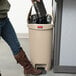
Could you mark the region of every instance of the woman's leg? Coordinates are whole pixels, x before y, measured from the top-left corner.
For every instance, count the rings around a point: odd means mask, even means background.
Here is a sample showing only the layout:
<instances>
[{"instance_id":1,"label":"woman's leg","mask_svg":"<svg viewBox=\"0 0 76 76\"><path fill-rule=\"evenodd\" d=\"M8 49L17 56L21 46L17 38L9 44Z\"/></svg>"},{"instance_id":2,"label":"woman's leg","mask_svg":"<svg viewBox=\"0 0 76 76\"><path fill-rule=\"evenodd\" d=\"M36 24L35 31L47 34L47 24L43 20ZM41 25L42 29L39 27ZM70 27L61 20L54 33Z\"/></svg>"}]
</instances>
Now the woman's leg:
<instances>
[{"instance_id":1,"label":"woman's leg","mask_svg":"<svg viewBox=\"0 0 76 76\"><path fill-rule=\"evenodd\" d=\"M0 38L1 36L1 26L0 28Z\"/></svg>"},{"instance_id":2,"label":"woman's leg","mask_svg":"<svg viewBox=\"0 0 76 76\"><path fill-rule=\"evenodd\" d=\"M0 21L0 38L1 36L1 30L2 24L0 19Z\"/></svg>"},{"instance_id":3,"label":"woman's leg","mask_svg":"<svg viewBox=\"0 0 76 76\"><path fill-rule=\"evenodd\" d=\"M8 18L6 18L4 22L5 22L4 26L2 28L1 34L2 38L6 41L11 48L15 58L18 63L22 65L24 69L24 73L26 74L30 74L37 75L41 74L43 72L41 70L37 70L33 67L31 63L28 59L25 53L21 47L20 48L20 44L18 40L15 32Z\"/></svg>"},{"instance_id":4,"label":"woman's leg","mask_svg":"<svg viewBox=\"0 0 76 76\"><path fill-rule=\"evenodd\" d=\"M19 51L20 47L20 44L17 37L14 29L13 28L13 27L8 18L6 18L4 22L5 22L2 28L1 34L2 38L6 41L12 50L13 54L16 55L20 50Z\"/></svg>"}]
</instances>

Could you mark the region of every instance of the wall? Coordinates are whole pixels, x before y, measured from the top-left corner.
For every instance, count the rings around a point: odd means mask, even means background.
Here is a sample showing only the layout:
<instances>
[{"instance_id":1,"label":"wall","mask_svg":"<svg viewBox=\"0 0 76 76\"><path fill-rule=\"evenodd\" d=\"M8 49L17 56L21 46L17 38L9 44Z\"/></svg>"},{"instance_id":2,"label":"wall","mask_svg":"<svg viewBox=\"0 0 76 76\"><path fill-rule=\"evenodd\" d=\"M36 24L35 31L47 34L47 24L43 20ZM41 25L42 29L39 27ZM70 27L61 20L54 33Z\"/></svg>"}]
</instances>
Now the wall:
<instances>
[{"instance_id":1,"label":"wall","mask_svg":"<svg viewBox=\"0 0 76 76\"><path fill-rule=\"evenodd\" d=\"M9 0L10 4L11 4L11 8L8 15L9 15L10 21L12 22L13 26L15 29L16 33L28 33L27 20L28 13L32 4L31 0ZM51 6L52 0L43 0L46 8L49 14L51 14L51 13L52 9L51 11L52 7Z\"/></svg>"},{"instance_id":2,"label":"wall","mask_svg":"<svg viewBox=\"0 0 76 76\"><path fill-rule=\"evenodd\" d=\"M64 0L63 4L63 8L62 21L62 28L61 37L61 41L60 56L60 65L69 66L76 66L76 0Z\"/></svg>"}]
</instances>

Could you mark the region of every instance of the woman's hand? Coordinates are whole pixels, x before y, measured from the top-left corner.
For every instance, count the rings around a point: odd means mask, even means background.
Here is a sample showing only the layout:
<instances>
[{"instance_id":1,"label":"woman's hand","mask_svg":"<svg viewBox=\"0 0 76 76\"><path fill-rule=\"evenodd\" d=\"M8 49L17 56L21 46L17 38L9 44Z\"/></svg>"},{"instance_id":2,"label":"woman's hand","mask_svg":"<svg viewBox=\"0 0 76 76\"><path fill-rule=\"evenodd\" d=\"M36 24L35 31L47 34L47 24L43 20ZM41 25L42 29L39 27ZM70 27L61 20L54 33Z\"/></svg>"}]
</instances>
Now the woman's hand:
<instances>
[{"instance_id":1,"label":"woman's hand","mask_svg":"<svg viewBox=\"0 0 76 76\"><path fill-rule=\"evenodd\" d=\"M32 2L36 1L40 2L40 0L32 0Z\"/></svg>"}]
</instances>

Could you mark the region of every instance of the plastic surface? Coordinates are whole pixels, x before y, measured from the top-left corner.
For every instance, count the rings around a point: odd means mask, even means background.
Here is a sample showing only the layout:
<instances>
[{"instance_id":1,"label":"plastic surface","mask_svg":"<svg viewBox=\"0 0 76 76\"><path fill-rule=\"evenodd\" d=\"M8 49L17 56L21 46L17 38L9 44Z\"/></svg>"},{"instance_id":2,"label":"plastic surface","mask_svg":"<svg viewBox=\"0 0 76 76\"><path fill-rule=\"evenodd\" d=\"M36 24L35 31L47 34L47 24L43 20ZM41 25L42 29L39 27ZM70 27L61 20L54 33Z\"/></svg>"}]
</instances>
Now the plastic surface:
<instances>
[{"instance_id":1,"label":"plastic surface","mask_svg":"<svg viewBox=\"0 0 76 76\"><path fill-rule=\"evenodd\" d=\"M46 25L46 24L41 25L43 24L28 24L29 32L29 41L30 55L32 64L35 66L37 65L37 67L41 67L46 68L43 70L49 71L51 66L51 56L52 44L53 30L53 25L49 24ZM38 26L42 28L37 28ZM42 25L43 27L44 28L41 27Z\"/></svg>"}]
</instances>

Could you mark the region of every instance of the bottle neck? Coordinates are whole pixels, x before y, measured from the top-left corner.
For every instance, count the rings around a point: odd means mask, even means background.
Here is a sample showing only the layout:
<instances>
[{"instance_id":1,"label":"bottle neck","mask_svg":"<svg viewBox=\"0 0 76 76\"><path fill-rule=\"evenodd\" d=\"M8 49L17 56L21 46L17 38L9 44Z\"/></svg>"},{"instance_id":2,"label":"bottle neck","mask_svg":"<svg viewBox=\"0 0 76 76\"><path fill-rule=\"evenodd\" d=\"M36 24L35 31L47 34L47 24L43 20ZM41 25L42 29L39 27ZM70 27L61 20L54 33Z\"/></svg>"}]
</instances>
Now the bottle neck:
<instances>
[{"instance_id":1,"label":"bottle neck","mask_svg":"<svg viewBox=\"0 0 76 76\"><path fill-rule=\"evenodd\" d=\"M37 2L36 0L34 3L34 5L36 12L37 15L40 19L43 15L42 14L42 11L41 11L38 3ZM46 17L46 14L45 15Z\"/></svg>"},{"instance_id":2,"label":"bottle neck","mask_svg":"<svg viewBox=\"0 0 76 76\"><path fill-rule=\"evenodd\" d=\"M34 5L35 9L38 17L42 17L41 16L39 9L37 5L37 2L35 0Z\"/></svg>"}]
</instances>

